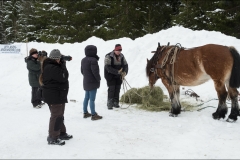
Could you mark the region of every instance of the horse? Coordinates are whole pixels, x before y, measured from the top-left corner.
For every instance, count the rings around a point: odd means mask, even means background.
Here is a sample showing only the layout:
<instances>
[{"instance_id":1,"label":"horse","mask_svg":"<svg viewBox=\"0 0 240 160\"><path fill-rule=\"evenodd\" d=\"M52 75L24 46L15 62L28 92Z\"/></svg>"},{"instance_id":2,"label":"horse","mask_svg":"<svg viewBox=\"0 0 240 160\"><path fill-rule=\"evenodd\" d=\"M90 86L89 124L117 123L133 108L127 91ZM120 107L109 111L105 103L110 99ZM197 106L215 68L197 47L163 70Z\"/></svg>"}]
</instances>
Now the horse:
<instances>
[{"instance_id":1,"label":"horse","mask_svg":"<svg viewBox=\"0 0 240 160\"><path fill-rule=\"evenodd\" d=\"M177 117L181 111L180 96L179 92L180 86L195 86L200 85L211 79L213 80L216 92L219 100L217 109L212 115L213 119L218 119L224 118L227 113L228 109L226 103L227 96L229 96L231 100L231 112L228 118L227 117L227 122L232 122L237 121L237 116L239 116L238 92L237 88L239 88L240 84L240 56L237 50L232 46L226 46L215 44L208 44L201 46L187 49L181 46L181 44L171 45L169 44L161 46L159 42L156 51L152 51L154 54L150 60L147 59L146 72L149 82L149 86L152 88L158 79L160 78L162 82L168 91L171 104L171 108L168 116Z\"/></svg>"}]
</instances>

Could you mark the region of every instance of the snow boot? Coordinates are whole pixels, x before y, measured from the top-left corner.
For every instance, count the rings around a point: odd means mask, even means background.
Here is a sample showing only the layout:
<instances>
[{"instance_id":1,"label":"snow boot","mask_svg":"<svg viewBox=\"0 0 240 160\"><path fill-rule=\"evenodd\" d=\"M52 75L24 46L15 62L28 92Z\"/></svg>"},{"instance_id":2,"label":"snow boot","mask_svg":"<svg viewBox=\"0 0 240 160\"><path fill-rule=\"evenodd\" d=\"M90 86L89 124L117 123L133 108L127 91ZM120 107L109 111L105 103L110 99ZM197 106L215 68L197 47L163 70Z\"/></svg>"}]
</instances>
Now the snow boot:
<instances>
[{"instance_id":1,"label":"snow boot","mask_svg":"<svg viewBox=\"0 0 240 160\"><path fill-rule=\"evenodd\" d=\"M59 137L59 139L64 140L68 140L72 138L73 138L73 136L66 133L64 133L62 132Z\"/></svg>"},{"instance_id":2,"label":"snow boot","mask_svg":"<svg viewBox=\"0 0 240 160\"><path fill-rule=\"evenodd\" d=\"M40 103L39 105L33 106L33 108L38 109L42 108L41 107Z\"/></svg>"},{"instance_id":3,"label":"snow boot","mask_svg":"<svg viewBox=\"0 0 240 160\"><path fill-rule=\"evenodd\" d=\"M109 110L113 109L113 104L114 106L113 102L113 99L108 99L107 106Z\"/></svg>"},{"instance_id":4,"label":"snow boot","mask_svg":"<svg viewBox=\"0 0 240 160\"><path fill-rule=\"evenodd\" d=\"M113 107L117 108L121 107L119 105L119 100L115 99L114 99L113 103Z\"/></svg>"},{"instance_id":5,"label":"snow boot","mask_svg":"<svg viewBox=\"0 0 240 160\"><path fill-rule=\"evenodd\" d=\"M48 136L47 139L49 145L65 145L65 141L64 141L59 138L57 138L55 139Z\"/></svg>"},{"instance_id":6,"label":"snow boot","mask_svg":"<svg viewBox=\"0 0 240 160\"><path fill-rule=\"evenodd\" d=\"M91 120L97 120L102 119L102 116L99 116L96 112L95 115L92 115Z\"/></svg>"},{"instance_id":7,"label":"snow boot","mask_svg":"<svg viewBox=\"0 0 240 160\"><path fill-rule=\"evenodd\" d=\"M88 113L84 113L83 118L86 118L91 117L91 114L87 112Z\"/></svg>"},{"instance_id":8,"label":"snow boot","mask_svg":"<svg viewBox=\"0 0 240 160\"><path fill-rule=\"evenodd\" d=\"M40 103L42 104L39 104L41 107L46 104L43 102Z\"/></svg>"}]
</instances>

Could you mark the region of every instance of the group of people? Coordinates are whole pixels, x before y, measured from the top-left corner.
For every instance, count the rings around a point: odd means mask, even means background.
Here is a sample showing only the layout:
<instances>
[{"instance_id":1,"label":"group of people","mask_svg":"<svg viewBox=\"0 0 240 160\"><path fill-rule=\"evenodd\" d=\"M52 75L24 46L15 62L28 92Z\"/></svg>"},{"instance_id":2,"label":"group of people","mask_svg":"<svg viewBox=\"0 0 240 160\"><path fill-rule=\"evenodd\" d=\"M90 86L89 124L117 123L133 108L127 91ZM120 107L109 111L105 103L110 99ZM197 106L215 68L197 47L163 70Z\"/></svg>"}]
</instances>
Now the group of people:
<instances>
[{"instance_id":1,"label":"group of people","mask_svg":"<svg viewBox=\"0 0 240 160\"><path fill-rule=\"evenodd\" d=\"M68 101L67 98L69 87L69 83L68 79L69 75L68 71L66 67L66 62L63 60L61 52L57 49L52 50L49 55L49 57L44 57L40 62L38 59L38 51L34 48L29 51L29 56L25 60L27 64L27 68L29 71L29 83L32 88L32 95L31 102L34 108L41 108L44 103L48 104L51 115L50 116L49 128L48 132L49 134L47 138L48 144L59 145L64 145L66 141L74 137L71 135L67 134L65 125L64 124L64 117L65 105ZM100 86L101 77L98 62L99 58L97 54L97 47L93 45L89 45L85 47L85 56L82 60L80 70L83 76L83 87L85 91L85 95L83 103L83 118L91 117L91 120L99 120L103 118L95 110L95 102L97 90ZM106 54L104 62L104 76L107 82L108 90L107 108L111 110L114 107L119 109L119 96L122 82L128 71L128 64L124 56L121 52L123 47L119 44L116 44L114 49L110 53ZM88 111L88 103L90 107L90 114Z\"/></svg>"}]
</instances>

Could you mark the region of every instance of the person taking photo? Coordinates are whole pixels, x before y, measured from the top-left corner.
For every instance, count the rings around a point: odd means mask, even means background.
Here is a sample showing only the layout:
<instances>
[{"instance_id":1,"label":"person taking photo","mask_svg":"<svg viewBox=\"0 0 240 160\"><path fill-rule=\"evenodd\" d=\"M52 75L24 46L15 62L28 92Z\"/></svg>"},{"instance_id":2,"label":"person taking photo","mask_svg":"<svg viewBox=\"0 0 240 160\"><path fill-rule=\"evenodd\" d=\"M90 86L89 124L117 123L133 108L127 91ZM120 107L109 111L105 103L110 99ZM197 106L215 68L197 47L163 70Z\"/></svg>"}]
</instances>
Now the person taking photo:
<instances>
[{"instance_id":1,"label":"person taking photo","mask_svg":"<svg viewBox=\"0 0 240 160\"><path fill-rule=\"evenodd\" d=\"M31 102L33 106L33 108L37 108L35 109L41 108L44 103L42 101L42 93L39 82L39 77L41 70L41 65L39 60L38 59L38 53L37 49L33 48L29 51L29 56L25 58L25 61L27 65L28 72L28 76L29 84L32 88L31 95Z\"/></svg>"},{"instance_id":2,"label":"person taking photo","mask_svg":"<svg viewBox=\"0 0 240 160\"><path fill-rule=\"evenodd\" d=\"M39 80L43 90L43 98L44 100L48 105L51 113L49 125L49 131L48 129L49 134L47 138L48 144L57 145L64 145L66 140L73 138L73 136L66 133L66 128L64 123L64 119L65 103L69 102L68 101L67 98L69 87L69 83L68 79L69 75L68 71L66 67L66 62L61 59L62 55L58 49L55 49L50 52L49 58L44 59L42 65L42 72L41 76Z\"/></svg>"}]
</instances>

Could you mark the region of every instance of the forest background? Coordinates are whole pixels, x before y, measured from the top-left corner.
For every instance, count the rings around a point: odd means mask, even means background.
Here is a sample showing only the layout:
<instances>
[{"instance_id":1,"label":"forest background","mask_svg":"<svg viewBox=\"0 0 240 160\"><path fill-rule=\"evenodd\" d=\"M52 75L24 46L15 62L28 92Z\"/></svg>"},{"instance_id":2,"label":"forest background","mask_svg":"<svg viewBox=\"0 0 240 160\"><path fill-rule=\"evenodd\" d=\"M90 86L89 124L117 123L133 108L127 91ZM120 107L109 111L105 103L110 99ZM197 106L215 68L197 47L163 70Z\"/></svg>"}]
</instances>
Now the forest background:
<instances>
[{"instance_id":1,"label":"forest background","mask_svg":"<svg viewBox=\"0 0 240 160\"><path fill-rule=\"evenodd\" d=\"M182 26L194 30L198 30L219 31L227 35L233 36L240 39L240 0L144 0L117 0L113 1L103 0L0 0L0 44L7 44L17 42L28 42L65 43L69 43L82 42L93 36L99 37L106 41L107 40L116 39L126 37L133 39L157 32L161 30L170 28L173 26Z\"/></svg>"}]
</instances>

